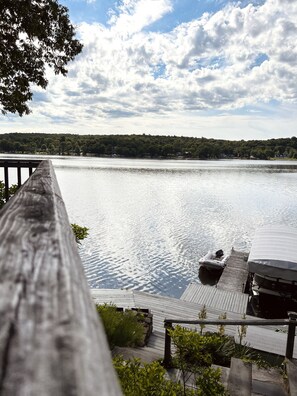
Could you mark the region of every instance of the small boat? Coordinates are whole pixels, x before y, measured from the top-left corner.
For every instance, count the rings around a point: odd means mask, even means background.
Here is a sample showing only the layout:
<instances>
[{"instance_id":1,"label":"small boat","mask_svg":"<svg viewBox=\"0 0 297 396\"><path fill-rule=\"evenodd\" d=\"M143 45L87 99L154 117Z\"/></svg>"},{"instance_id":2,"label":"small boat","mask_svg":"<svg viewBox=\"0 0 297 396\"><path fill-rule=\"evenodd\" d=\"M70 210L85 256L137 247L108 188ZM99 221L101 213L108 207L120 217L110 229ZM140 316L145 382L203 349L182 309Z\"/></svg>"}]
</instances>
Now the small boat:
<instances>
[{"instance_id":1,"label":"small boat","mask_svg":"<svg viewBox=\"0 0 297 396\"><path fill-rule=\"evenodd\" d=\"M210 270L221 270L221 271L225 268L226 264L226 262L229 256L225 256L223 251L220 249L219 251L213 252L209 251L206 255L199 259L199 264L204 267Z\"/></svg>"}]
</instances>

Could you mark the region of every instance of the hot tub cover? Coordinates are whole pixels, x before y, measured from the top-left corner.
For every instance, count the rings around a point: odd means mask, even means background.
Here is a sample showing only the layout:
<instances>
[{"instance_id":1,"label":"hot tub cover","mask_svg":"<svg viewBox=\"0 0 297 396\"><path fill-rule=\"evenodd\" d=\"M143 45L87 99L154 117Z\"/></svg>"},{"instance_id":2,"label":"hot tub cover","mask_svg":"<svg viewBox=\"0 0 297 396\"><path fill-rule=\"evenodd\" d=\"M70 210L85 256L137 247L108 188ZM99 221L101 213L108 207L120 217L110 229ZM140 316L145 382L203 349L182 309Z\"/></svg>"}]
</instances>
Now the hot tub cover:
<instances>
[{"instance_id":1,"label":"hot tub cover","mask_svg":"<svg viewBox=\"0 0 297 396\"><path fill-rule=\"evenodd\" d=\"M248 260L248 268L249 272L258 274L264 276L293 281L297 281L297 229L292 227L271 225L258 229L253 240Z\"/></svg>"}]
</instances>

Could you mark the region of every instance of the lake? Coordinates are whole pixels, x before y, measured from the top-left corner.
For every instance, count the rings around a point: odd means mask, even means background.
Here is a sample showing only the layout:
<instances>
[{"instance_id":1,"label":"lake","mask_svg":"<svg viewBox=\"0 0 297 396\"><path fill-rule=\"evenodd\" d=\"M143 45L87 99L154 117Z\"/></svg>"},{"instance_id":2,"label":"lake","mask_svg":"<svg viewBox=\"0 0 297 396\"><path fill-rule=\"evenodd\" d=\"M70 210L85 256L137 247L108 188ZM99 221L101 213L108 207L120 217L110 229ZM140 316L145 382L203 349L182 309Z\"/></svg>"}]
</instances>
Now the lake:
<instances>
[{"instance_id":1,"label":"lake","mask_svg":"<svg viewBox=\"0 0 297 396\"><path fill-rule=\"evenodd\" d=\"M68 157L52 157L57 177L66 206L70 221L89 228L89 236L82 244L79 250L90 287L109 288L130 288L179 298L190 281L198 279L198 259L210 250L223 249L226 253L233 247L239 250L248 251L256 228L269 223L297 226L297 161L254 161L232 160L211 161L177 160L136 160L112 158Z\"/></svg>"}]
</instances>

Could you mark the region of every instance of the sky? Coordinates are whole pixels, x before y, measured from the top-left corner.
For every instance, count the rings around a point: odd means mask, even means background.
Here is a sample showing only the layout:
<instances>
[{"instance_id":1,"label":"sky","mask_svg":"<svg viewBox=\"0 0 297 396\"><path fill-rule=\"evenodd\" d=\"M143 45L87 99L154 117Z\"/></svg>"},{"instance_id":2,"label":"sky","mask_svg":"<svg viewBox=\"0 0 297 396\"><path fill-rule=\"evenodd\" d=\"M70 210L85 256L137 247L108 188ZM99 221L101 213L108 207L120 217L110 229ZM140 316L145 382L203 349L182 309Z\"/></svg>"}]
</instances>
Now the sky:
<instances>
[{"instance_id":1,"label":"sky","mask_svg":"<svg viewBox=\"0 0 297 396\"><path fill-rule=\"evenodd\" d=\"M60 0L69 10L70 19L76 27L77 36L84 46L82 53L68 65L68 77L55 76L52 71L48 71L49 84L46 90L33 87L34 96L30 105L32 112L29 116L0 115L0 133L15 132L33 132L95 134L140 134L188 136L236 140L265 139L296 136L297 120L297 0L256 0L252 1L196 0Z\"/></svg>"}]
</instances>

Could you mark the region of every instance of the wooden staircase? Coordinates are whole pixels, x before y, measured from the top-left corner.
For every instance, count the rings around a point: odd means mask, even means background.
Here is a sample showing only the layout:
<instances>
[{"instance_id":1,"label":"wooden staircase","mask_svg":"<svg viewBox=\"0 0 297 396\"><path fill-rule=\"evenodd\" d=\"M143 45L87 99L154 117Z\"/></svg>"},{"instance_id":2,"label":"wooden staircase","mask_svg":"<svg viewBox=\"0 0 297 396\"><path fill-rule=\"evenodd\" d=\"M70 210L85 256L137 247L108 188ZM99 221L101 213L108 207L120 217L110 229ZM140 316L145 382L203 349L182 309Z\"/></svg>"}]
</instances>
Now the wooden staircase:
<instances>
[{"instance_id":1,"label":"wooden staircase","mask_svg":"<svg viewBox=\"0 0 297 396\"><path fill-rule=\"evenodd\" d=\"M259 368L254 364L246 363L239 359L232 358L230 368L214 365L213 368L220 368L221 372L221 380L223 384L228 391L230 396L297 396L297 361L294 359L285 361L286 379L278 368L264 369ZM117 348L113 353L122 355L126 359L137 357L146 362L152 362L162 356L152 352L152 348L145 347L143 348ZM180 370L176 369L171 369L166 372L169 379L180 382L182 378ZM193 376L189 375L187 379L187 386L191 388L195 388L195 380Z\"/></svg>"},{"instance_id":2,"label":"wooden staircase","mask_svg":"<svg viewBox=\"0 0 297 396\"><path fill-rule=\"evenodd\" d=\"M249 363L245 363L239 359L232 358L231 363L227 386L228 391L231 396L239 395L244 396L250 396L252 388L252 365Z\"/></svg>"},{"instance_id":3,"label":"wooden staircase","mask_svg":"<svg viewBox=\"0 0 297 396\"><path fill-rule=\"evenodd\" d=\"M274 368L268 370L259 368L254 364L246 363L239 359L232 358L230 368L220 367L222 371L221 379L228 391L230 396L297 396L297 365L295 360L287 360L285 363L287 378L286 380L278 369Z\"/></svg>"}]
</instances>

